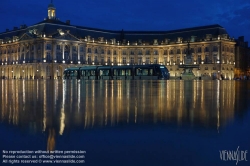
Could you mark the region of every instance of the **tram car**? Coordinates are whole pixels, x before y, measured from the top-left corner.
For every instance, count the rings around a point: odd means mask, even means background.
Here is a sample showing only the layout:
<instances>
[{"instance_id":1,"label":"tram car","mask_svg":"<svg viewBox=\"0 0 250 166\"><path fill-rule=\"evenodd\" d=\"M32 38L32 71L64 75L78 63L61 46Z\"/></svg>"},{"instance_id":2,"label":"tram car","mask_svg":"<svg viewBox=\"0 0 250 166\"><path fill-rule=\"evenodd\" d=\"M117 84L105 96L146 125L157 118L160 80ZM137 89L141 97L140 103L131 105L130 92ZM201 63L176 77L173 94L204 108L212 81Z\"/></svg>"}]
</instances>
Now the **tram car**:
<instances>
[{"instance_id":1,"label":"tram car","mask_svg":"<svg viewBox=\"0 0 250 166\"><path fill-rule=\"evenodd\" d=\"M77 67L67 68L64 70L64 74L63 78L66 79L73 79L94 80L155 80L162 79L167 80L170 78L170 74L166 66L157 64L152 64L150 65L134 65L112 66L91 66Z\"/></svg>"}]
</instances>

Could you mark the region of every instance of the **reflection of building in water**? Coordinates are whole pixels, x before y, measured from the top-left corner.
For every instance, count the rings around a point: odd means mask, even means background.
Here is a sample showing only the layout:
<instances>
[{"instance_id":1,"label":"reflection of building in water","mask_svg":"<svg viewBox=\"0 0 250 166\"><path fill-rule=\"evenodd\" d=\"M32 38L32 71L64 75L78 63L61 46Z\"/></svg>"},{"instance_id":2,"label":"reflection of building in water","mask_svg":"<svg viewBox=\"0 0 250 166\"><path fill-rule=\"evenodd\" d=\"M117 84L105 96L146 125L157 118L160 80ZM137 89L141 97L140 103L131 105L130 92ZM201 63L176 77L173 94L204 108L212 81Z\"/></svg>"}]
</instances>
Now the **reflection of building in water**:
<instances>
[{"instance_id":1,"label":"reflection of building in water","mask_svg":"<svg viewBox=\"0 0 250 166\"><path fill-rule=\"evenodd\" d=\"M55 149L55 130L53 129L49 129L49 131L47 143L47 150L50 151L54 151Z\"/></svg>"},{"instance_id":2,"label":"reflection of building in water","mask_svg":"<svg viewBox=\"0 0 250 166\"><path fill-rule=\"evenodd\" d=\"M170 71L170 75L176 77L181 75L182 71L179 66L187 63L185 60L187 49L187 41L190 41L190 52L191 56L190 63L199 65L201 67L193 70L195 76L202 76L211 78L221 74L227 79L232 79L234 76L235 52L235 43L234 39L230 37L225 28L219 25L211 25L168 31L127 31L121 30L115 31L90 28L75 25L71 25L69 20L63 22L56 18L56 9L53 4L49 4L47 11L48 15L46 19L36 24L30 26L22 25L19 28L14 26L13 30L6 29L6 32L0 33L0 77L5 78L61 78L64 68L71 66L94 65L149 64L155 63L167 65ZM53 9L53 17L51 12Z\"/></svg>"},{"instance_id":3,"label":"reflection of building in water","mask_svg":"<svg viewBox=\"0 0 250 166\"><path fill-rule=\"evenodd\" d=\"M249 102L249 94L248 96L249 92L250 86L249 82L240 82L236 81L235 84L235 109L236 113L235 116L238 117L243 118L246 113L246 111L244 110L248 109ZM248 100L246 100L247 98Z\"/></svg>"},{"instance_id":4,"label":"reflection of building in water","mask_svg":"<svg viewBox=\"0 0 250 166\"><path fill-rule=\"evenodd\" d=\"M234 82L211 82L207 83L203 82L169 82L155 83L151 81L129 82L116 81L95 83L93 82L89 82L79 83L81 88L80 111L72 110L66 107L65 110L65 117L67 120L68 114L72 119L70 121L75 123L75 125L83 126L86 128L91 128L94 126L110 126L128 123L137 123L141 124L146 123L177 123L178 125L187 124L211 126L219 126L224 123L233 118L234 114L234 101L235 97L234 92L230 89L234 89ZM70 101L69 95L62 95L66 97L66 101ZM67 86L72 83L66 81L64 86L69 87ZM76 96L78 92L71 91L67 94L74 92L73 96ZM76 105L74 101L70 105ZM73 113L74 114L69 114L69 110ZM68 126L66 122L64 126Z\"/></svg>"},{"instance_id":5,"label":"reflection of building in water","mask_svg":"<svg viewBox=\"0 0 250 166\"><path fill-rule=\"evenodd\" d=\"M111 126L126 124L153 124L160 123L166 124L170 123L180 125L205 126L214 128L218 128L234 118L235 113L235 101L239 101L242 95L237 93L233 90L237 84L233 81L135 81L85 81L77 82L76 80L58 81L53 82L40 80L34 81L12 80L1 80L1 120L15 125L28 127L30 130L48 132L48 147L52 148L54 144L53 141L55 135L63 135L65 131L74 128L87 128ZM241 108L238 104L237 107Z\"/></svg>"}]
</instances>

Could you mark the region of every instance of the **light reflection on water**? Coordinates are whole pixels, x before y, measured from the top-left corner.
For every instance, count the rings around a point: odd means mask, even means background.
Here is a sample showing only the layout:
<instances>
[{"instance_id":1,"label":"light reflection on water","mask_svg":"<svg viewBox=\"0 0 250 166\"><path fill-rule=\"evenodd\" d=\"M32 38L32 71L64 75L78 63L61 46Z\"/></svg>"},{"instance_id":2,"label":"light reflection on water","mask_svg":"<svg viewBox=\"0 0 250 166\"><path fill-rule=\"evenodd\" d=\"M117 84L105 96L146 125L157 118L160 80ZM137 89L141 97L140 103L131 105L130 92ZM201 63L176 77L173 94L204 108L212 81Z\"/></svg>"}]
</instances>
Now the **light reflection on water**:
<instances>
[{"instance_id":1,"label":"light reflection on water","mask_svg":"<svg viewBox=\"0 0 250 166\"><path fill-rule=\"evenodd\" d=\"M51 126L55 125L59 127L59 133L62 134L65 126L77 126L85 128L91 128L101 126L112 126L127 123L137 123L141 124L146 123L171 123L179 126L184 125L200 125L213 128L218 128L234 118L235 111L235 101L239 100L236 95L237 87L235 81L138 81L85 81L77 82L76 80L58 81L34 80L36 81L14 80L1 80L1 121L16 125L32 121L36 123L36 128L42 128L42 132L46 130L46 126Z\"/></svg>"},{"instance_id":2,"label":"light reflection on water","mask_svg":"<svg viewBox=\"0 0 250 166\"><path fill-rule=\"evenodd\" d=\"M8 125L36 135L35 139L29 135L30 142L25 135L18 135L19 138L13 138L15 143L8 145L3 137L0 140L5 148L14 149L27 148L27 144L35 148L51 150L56 149L79 149L90 151L87 161L91 161L94 165L99 164L94 153L98 151L107 153L101 160L122 160L130 156L122 157L111 152L129 151L135 151L133 157L125 165L131 162L146 164L137 156L141 155L152 157L151 164L165 165L169 160L171 165L178 165L193 162L189 156L208 155L204 152L195 152L196 147L201 147L214 154L213 158L206 157L201 161L195 161L205 166L204 162L210 160L218 164L229 164L220 162L218 150L226 149L229 145L250 147L245 144L249 137L246 130L249 125L244 125L249 118L249 92L250 82L224 81L154 81L145 80L141 81L108 80L104 81L89 80L79 82L75 80L0 80L0 87L1 93L0 98L0 133L9 131ZM207 137L217 136L208 140L196 134L201 131ZM7 139L11 138L17 131L9 130L14 133L4 133ZM179 155L185 159L176 163L174 155ZM156 156L147 156L150 151L157 152ZM228 126L233 126L230 130L229 138L226 132ZM185 158L187 149L191 151L188 158ZM110 152L105 152L107 148L111 148ZM239 141L232 145L232 140ZM174 133L170 128L178 130ZM161 158L169 154L165 160ZM188 133L191 127L193 133ZM179 127L185 129L179 131ZM221 146L215 148L215 144ZM237 119L241 122L239 126ZM135 143L136 139L141 141ZM199 132L194 129L199 128ZM185 140L180 139L185 136ZM162 150L164 146L168 148Z\"/></svg>"}]
</instances>

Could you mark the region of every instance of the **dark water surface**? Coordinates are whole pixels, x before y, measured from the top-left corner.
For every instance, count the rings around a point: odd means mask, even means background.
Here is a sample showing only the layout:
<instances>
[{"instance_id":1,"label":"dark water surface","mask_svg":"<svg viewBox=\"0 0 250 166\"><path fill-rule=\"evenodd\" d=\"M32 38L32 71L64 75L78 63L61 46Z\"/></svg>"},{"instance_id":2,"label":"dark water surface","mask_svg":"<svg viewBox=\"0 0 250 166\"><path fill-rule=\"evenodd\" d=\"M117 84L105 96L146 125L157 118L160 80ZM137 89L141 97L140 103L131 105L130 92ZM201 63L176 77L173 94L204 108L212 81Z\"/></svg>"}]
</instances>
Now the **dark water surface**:
<instances>
[{"instance_id":1,"label":"dark water surface","mask_svg":"<svg viewBox=\"0 0 250 166\"><path fill-rule=\"evenodd\" d=\"M238 81L154 81L120 81L83 81L69 80L65 81L59 80L54 81L48 80L0 80L0 150L85 150L85 165L130 166L139 165L146 166L187 165L236 165L235 161L223 161L220 157L220 151L224 150L239 151L249 151L246 155L248 161L238 161L238 165L250 165L250 82Z\"/></svg>"}]
</instances>

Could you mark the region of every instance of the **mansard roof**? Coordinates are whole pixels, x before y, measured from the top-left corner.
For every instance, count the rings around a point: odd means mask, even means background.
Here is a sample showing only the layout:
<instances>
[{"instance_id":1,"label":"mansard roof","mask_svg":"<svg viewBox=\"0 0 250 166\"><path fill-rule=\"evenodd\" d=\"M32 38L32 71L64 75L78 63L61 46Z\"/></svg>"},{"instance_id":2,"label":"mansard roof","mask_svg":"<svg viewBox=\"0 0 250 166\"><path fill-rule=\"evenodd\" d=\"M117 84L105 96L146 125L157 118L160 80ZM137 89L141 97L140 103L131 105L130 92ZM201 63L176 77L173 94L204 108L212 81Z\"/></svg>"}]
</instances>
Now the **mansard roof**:
<instances>
[{"instance_id":1,"label":"mansard roof","mask_svg":"<svg viewBox=\"0 0 250 166\"><path fill-rule=\"evenodd\" d=\"M35 29L37 32L37 34L45 34L52 37L57 34L59 29L65 32L69 31L71 35L75 36L77 38L84 38L88 36L96 39L103 36L104 40L109 40L114 38L118 41L122 41L124 39L127 41L134 42L139 40L152 43L154 39L158 39L158 42L165 41L163 40L168 39L171 41L176 41L178 37L182 37L183 41L190 40L191 36L196 36L197 39L202 39L206 38L206 34L210 34L213 37L218 37L218 35L228 34L226 30L221 26L217 24L213 25L195 27L175 30L165 31L124 31L122 30L118 31L99 29L92 28L80 26L72 25L63 22L58 19L47 19L31 26L6 32L0 33L0 39L4 39L7 37L12 38L13 36L17 36L20 38L23 34Z\"/></svg>"},{"instance_id":2,"label":"mansard roof","mask_svg":"<svg viewBox=\"0 0 250 166\"><path fill-rule=\"evenodd\" d=\"M176 41L178 37L184 38L182 39L185 40L190 40L191 36L194 36L198 38L198 39L202 39L206 38L206 34L210 34L212 38L213 37L218 37L218 35L228 34L226 30L221 26L217 24L213 24L215 25L202 26L190 28L180 29L176 30L164 31L128 31L124 32L125 39L130 39L128 40L134 41L140 39L147 41L155 39L162 40L166 39L170 39L170 41Z\"/></svg>"}]
</instances>

